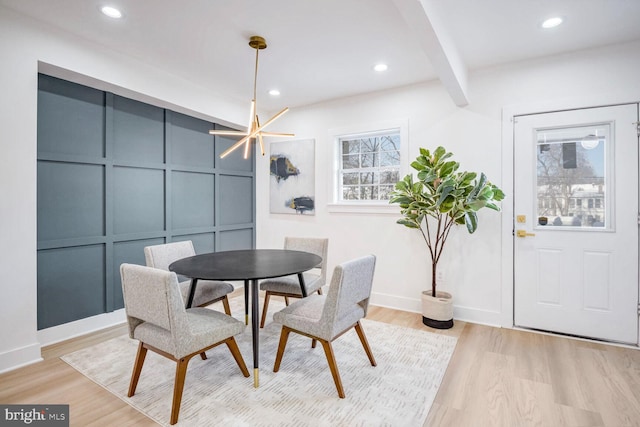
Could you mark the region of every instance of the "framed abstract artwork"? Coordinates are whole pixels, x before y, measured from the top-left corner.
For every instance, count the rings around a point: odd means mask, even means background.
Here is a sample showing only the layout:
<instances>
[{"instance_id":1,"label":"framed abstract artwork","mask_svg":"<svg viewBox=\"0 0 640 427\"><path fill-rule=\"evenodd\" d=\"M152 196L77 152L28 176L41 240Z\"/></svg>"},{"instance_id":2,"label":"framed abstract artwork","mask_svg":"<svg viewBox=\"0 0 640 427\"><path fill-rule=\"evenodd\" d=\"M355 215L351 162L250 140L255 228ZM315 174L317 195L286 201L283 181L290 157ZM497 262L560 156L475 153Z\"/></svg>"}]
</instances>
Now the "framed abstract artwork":
<instances>
[{"instance_id":1,"label":"framed abstract artwork","mask_svg":"<svg viewBox=\"0 0 640 427\"><path fill-rule=\"evenodd\" d=\"M315 215L315 140L311 139L277 142L270 144L270 213L293 214Z\"/></svg>"}]
</instances>

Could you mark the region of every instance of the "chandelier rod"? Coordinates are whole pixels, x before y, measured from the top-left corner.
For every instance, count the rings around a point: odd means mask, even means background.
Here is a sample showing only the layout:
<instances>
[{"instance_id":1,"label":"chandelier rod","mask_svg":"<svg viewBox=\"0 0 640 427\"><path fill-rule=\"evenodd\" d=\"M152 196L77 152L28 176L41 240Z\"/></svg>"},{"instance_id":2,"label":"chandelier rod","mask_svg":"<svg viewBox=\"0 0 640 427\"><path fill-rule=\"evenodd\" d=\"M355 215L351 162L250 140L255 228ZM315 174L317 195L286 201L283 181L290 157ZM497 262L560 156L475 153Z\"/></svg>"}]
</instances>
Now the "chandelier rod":
<instances>
[{"instance_id":1,"label":"chandelier rod","mask_svg":"<svg viewBox=\"0 0 640 427\"><path fill-rule=\"evenodd\" d=\"M258 66L258 60L259 50L260 50L258 46L256 46L256 50L255 69L254 76L253 99L256 103L257 105L257 86Z\"/></svg>"}]
</instances>

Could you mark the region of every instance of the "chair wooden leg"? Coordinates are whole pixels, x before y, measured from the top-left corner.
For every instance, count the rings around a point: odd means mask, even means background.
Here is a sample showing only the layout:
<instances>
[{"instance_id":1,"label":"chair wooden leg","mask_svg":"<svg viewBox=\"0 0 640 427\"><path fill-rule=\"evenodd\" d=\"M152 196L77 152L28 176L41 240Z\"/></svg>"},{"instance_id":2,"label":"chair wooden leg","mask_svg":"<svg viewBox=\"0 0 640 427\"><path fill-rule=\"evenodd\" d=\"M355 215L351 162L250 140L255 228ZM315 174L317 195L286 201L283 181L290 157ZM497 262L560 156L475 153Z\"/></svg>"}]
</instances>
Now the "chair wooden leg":
<instances>
[{"instance_id":1,"label":"chair wooden leg","mask_svg":"<svg viewBox=\"0 0 640 427\"><path fill-rule=\"evenodd\" d=\"M317 292L319 296L320 295L324 295L323 294L322 288L318 288Z\"/></svg>"},{"instance_id":2,"label":"chair wooden leg","mask_svg":"<svg viewBox=\"0 0 640 427\"><path fill-rule=\"evenodd\" d=\"M205 352L201 352L203 353L200 353L201 359L203 360L207 360L207 357Z\"/></svg>"},{"instance_id":3,"label":"chair wooden leg","mask_svg":"<svg viewBox=\"0 0 640 427\"><path fill-rule=\"evenodd\" d=\"M332 346L330 342L324 340L320 340L323 346L325 353L332 375L340 398L345 398L345 396L338 369L333 351Z\"/></svg>"},{"instance_id":4,"label":"chair wooden leg","mask_svg":"<svg viewBox=\"0 0 640 427\"><path fill-rule=\"evenodd\" d=\"M173 399L171 412L170 423L172 425L177 423L179 414L187 369L188 363L191 358L183 358L178 360L177 361L176 372L175 374Z\"/></svg>"},{"instance_id":5,"label":"chair wooden leg","mask_svg":"<svg viewBox=\"0 0 640 427\"><path fill-rule=\"evenodd\" d=\"M313 348L317 348L316 347L317 340L316 339L312 339L312 343L311 347Z\"/></svg>"},{"instance_id":6,"label":"chair wooden leg","mask_svg":"<svg viewBox=\"0 0 640 427\"><path fill-rule=\"evenodd\" d=\"M229 339L225 340L225 343L229 349L240 369L245 377L249 377L249 372L244 361L234 337L230 337Z\"/></svg>"},{"instance_id":7,"label":"chair wooden leg","mask_svg":"<svg viewBox=\"0 0 640 427\"><path fill-rule=\"evenodd\" d=\"M289 306L289 298L286 296L284 296L285 301L285 305L288 306Z\"/></svg>"},{"instance_id":8,"label":"chair wooden leg","mask_svg":"<svg viewBox=\"0 0 640 427\"><path fill-rule=\"evenodd\" d=\"M230 316L232 315L231 312L230 308L229 301L228 297L225 295L222 300L223 305L225 313Z\"/></svg>"},{"instance_id":9,"label":"chair wooden leg","mask_svg":"<svg viewBox=\"0 0 640 427\"><path fill-rule=\"evenodd\" d=\"M264 301L261 319L260 326L260 328L264 328L264 325L266 321L266 319L268 308L270 298L270 294L271 295L269 291L266 291Z\"/></svg>"},{"instance_id":10,"label":"chair wooden leg","mask_svg":"<svg viewBox=\"0 0 640 427\"><path fill-rule=\"evenodd\" d=\"M281 334L278 348L273 371L278 373L280 366L281 362L286 345L289 335L291 331L288 327L282 326Z\"/></svg>"},{"instance_id":11,"label":"chair wooden leg","mask_svg":"<svg viewBox=\"0 0 640 427\"><path fill-rule=\"evenodd\" d=\"M131 397L134 395L145 359L147 352L147 348L145 348L143 343L139 342L138 350L137 352L129 388L127 396Z\"/></svg>"},{"instance_id":12,"label":"chair wooden leg","mask_svg":"<svg viewBox=\"0 0 640 427\"><path fill-rule=\"evenodd\" d=\"M375 360L369 345L363 329L362 328L360 322L358 321L355 326L355 329L358 335L363 346L372 366L377 366L377 364Z\"/></svg>"}]
</instances>

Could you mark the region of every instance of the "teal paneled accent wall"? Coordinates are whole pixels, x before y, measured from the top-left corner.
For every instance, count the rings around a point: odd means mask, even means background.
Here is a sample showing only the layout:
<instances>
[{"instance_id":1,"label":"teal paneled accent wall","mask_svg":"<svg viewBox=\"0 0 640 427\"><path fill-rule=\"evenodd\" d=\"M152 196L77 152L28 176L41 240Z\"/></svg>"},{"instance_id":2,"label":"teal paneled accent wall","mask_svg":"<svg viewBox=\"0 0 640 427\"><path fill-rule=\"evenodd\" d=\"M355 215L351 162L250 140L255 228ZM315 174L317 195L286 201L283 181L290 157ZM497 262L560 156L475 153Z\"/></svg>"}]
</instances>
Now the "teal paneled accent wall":
<instances>
[{"instance_id":1,"label":"teal paneled accent wall","mask_svg":"<svg viewBox=\"0 0 640 427\"><path fill-rule=\"evenodd\" d=\"M242 158L241 149L222 160L217 156L233 143L232 139L210 136L208 130L220 126L200 119L49 76L39 74L38 107L37 213L38 217L38 330L123 308L119 266L125 262L145 265L143 246L183 240L192 240L197 253L255 247L255 155L249 161Z\"/></svg>"}]
</instances>

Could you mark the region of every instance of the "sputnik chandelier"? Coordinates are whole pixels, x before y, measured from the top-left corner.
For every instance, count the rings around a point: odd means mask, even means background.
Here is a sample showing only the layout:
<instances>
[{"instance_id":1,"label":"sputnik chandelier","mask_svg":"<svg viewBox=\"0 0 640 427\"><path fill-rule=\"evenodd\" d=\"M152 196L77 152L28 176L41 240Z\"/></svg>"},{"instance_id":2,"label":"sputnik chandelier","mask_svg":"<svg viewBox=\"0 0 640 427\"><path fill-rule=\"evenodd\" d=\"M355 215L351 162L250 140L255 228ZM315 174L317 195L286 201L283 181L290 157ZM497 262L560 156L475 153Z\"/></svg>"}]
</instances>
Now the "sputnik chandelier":
<instances>
[{"instance_id":1,"label":"sputnik chandelier","mask_svg":"<svg viewBox=\"0 0 640 427\"><path fill-rule=\"evenodd\" d=\"M236 136L244 136L238 141L222 153L219 158L223 158L244 144L244 159L248 158L249 149L251 141L256 139L259 143L263 157L265 153L263 141L263 137L267 136L272 137L292 137L295 135L290 133L268 132L263 130L272 123L288 111L288 107L286 107L263 124L260 124L257 112L257 91L258 57L259 51L267 47L266 41L263 37L257 36L250 37L249 46L256 50L253 96L251 103L249 124L246 131L222 130L210 130L209 133L213 135Z\"/></svg>"}]
</instances>

